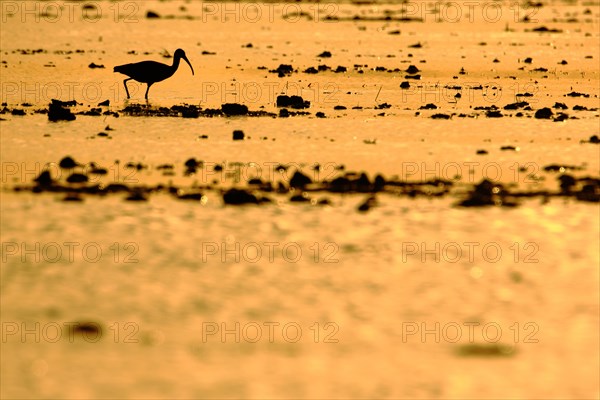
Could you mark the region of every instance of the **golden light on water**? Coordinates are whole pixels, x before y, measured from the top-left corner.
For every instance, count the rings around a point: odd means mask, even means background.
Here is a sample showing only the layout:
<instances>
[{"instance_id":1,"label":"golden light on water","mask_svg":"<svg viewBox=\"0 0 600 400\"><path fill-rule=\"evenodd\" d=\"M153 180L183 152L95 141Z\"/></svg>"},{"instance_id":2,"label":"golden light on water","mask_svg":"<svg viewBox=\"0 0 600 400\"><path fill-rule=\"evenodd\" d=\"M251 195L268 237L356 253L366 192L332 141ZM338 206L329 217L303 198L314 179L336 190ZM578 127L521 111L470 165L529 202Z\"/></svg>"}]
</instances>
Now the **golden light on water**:
<instances>
[{"instance_id":1,"label":"golden light on water","mask_svg":"<svg viewBox=\"0 0 600 400\"><path fill-rule=\"evenodd\" d=\"M10 399L247 399L506 399L583 399L599 397L599 286L600 166L598 118L600 10L595 2L552 1L434 2L384 0L339 2L57 1L0 1L0 306L1 310L0 397Z\"/></svg>"}]
</instances>

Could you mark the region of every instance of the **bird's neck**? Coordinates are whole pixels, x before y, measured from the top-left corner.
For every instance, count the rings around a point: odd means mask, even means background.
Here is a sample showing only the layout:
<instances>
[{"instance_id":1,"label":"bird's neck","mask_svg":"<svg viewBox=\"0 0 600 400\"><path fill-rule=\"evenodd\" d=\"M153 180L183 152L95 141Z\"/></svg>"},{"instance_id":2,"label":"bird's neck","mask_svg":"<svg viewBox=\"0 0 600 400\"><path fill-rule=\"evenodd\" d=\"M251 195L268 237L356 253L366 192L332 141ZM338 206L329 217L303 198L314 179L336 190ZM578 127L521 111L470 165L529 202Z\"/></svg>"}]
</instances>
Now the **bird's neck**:
<instances>
[{"instance_id":1,"label":"bird's neck","mask_svg":"<svg viewBox=\"0 0 600 400\"><path fill-rule=\"evenodd\" d=\"M175 57L173 61L173 64L171 68L174 70L177 70L180 63L180 57Z\"/></svg>"}]
</instances>

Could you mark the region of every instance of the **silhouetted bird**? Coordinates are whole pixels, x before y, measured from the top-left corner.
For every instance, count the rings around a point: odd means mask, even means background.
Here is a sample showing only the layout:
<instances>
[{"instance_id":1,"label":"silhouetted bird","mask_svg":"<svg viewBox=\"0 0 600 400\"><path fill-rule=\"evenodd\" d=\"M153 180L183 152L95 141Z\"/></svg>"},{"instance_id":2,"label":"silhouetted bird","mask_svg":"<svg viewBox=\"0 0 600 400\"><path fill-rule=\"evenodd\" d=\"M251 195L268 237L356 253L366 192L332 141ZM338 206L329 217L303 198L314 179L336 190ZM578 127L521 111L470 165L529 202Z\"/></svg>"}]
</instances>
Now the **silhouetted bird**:
<instances>
[{"instance_id":1,"label":"silhouetted bird","mask_svg":"<svg viewBox=\"0 0 600 400\"><path fill-rule=\"evenodd\" d=\"M127 64L114 67L114 72L118 72L130 77L124 80L124 83L128 100L130 97L126 82L132 79L139 82L145 83L148 85L144 99L148 100L148 93L150 88L154 83L162 81L172 76L178 68L181 59L185 60L190 67L193 75L194 75L194 70L190 62L187 58L185 52L181 49L177 49L174 54L173 66L168 65L153 61L144 61L136 63Z\"/></svg>"}]
</instances>

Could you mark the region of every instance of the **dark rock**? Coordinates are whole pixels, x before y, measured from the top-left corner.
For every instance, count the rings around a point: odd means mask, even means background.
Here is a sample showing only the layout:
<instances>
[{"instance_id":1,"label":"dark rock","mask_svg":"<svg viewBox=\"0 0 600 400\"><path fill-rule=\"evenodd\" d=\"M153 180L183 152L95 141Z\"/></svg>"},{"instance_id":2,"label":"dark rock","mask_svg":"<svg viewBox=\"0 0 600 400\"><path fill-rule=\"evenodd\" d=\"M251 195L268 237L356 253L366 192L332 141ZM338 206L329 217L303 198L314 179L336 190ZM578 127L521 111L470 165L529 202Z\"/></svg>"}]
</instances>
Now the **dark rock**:
<instances>
[{"instance_id":1,"label":"dark rock","mask_svg":"<svg viewBox=\"0 0 600 400\"><path fill-rule=\"evenodd\" d=\"M563 110L568 109L567 105L563 103L557 102L555 102L554 106L551 108L557 109L561 109Z\"/></svg>"},{"instance_id":2,"label":"dark rock","mask_svg":"<svg viewBox=\"0 0 600 400\"><path fill-rule=\"evenodd\" d=\"M326 118L326 115L322 112L318 112L314 115L318 118Z\"/></svg>"},{"instance_id":3,"label":"dark rock","mask_svg":"<svg viewBox=\"0 0 600 400\"><path fill-rule=\"evenodd\" d=\"M96 64L92 62L88 67L91 69L103 69L106 67L103 65Z\"/></svg>"},{"instance_id":4,"label":"dark rock","mask_svg":"<svg viewBox=\"0 0 600 400\"><path fill-rule=\"evenodd\" d=\"M565 193L569 193L571 192L571 188L576 185L576 180L572 175L564 174L560 176L559 175L558 179L560 183L560 187L562 192Z\"/></svg>"},{"instance_id":5,"label":"dark rock","mask_svg":"<svg viewBox=\"0 0 600 400\"><path fill-rule=\"evenodd\" d=\"M106 100L98 104L98 106L110 106L110 100Z\"/></svg>"},{"instance_id":6,"label":"dark rock","mask_svg":"<svg viewBox=\"0 0 600 400\"><path fill-rule=\"evenodd\" d=\"M491 118L502 118L503 116L503 114L499 111L487 111L486 113L486 117Z\"/></svg>"},{"instance_id":7,"label":"dark rock","mask_svg":"<svg viewBox=\"0 0 600 400\"><path fill-rule=\"evenodd\" d=\"M537 32L554 33L561 33L562 31L563 30L552 28L548 28L545 26L539 26L541 27L537 27L530 30L533 32Z\"/></svg>"},{"instance_id":8,"label":"dark rock","mask_svg":"<svg viewBox=\"0 0 600 400\"><path fill-rule=\"evenodd\" d=\"M178 200L189 200L198 201L202 200L203 194L199 192L190 192L186 193L182 193L177 195Z\"/></svg>"},{"instance_id":9,"label":"dark rock","mask_svg":"<svg viewBox=\"0 0 600 400\"><path fill-rule=\"evenodd\" d=\"M450 119L450 115L439 113L431 116L432 119Z\"/></svg>"},{"instance_id":10,"label":"dark rock","mask_svg":"<svg viewBox=\"0 0 600 400\"><path fill-rule=\"evenodd\" d=\"M85 335L86 337L89 335L93 335L96 337L100 337L102 334L102 327L99 323L93 322L83 321L85 322L76 322L76 324L72 325L72 332L69 332L76 335Z\"/></svg>"},{"instance_id":11,"label":"dark rock","mask_svg":"<svg viewBox=\"0 0 600 400\"><path fill-rule=\"evenodd\" d=\"M47 171L42 171L39 176L34 179L35 183L36 181L39 186L47 187L45 186L51 186L54 182L49 171L45 170Z\"/></svg>"},{"instance_id":12,"label":"dark rock","mask_svg":"<svg viewBox=\"0 0 600 400\"><path fill-rule=\"evenodd\" d=\"M504 109L505 110L517 110L517 109L525 107L529 105L529 103L525 102L515 102L517 103L512 103L505 106Z\"/></svg>"},{"instance_id":13,"label":"dark rock","mask_svg":"<svg viewBox=\"0 0 600 400\"><path fill-rule=\"evenodd\" d=\"M571 170L576 171L576 170L580 170L583 168L574 165L556 164L551 164L543 167L543 170L547 172L563 172L567 170Z\"/></svg>"},{"instance_id":14,"label":"dark rock","mask_svg":"<svg viewBox=\"0 0 600 400\"><path fill-rule=\"evenodd\" d=\"M558 122L566 120L569 118L568 114L564 113L559 113L553 120L554 122Z\"/></svg>"},{"instance_id":15,"label":"dark rock","mask_svg":"<svg viewBox=\"0 0 600 400\"><path fill-rule=\"evenodd\" d=\"M67 177L66 181L70 183L84 183L88 181L88 177L86 175L78 173L74 173Z\"/></svg>"},{"instance_id":16,"label":"dark rock","mask_svg":"<svg viewBox=\"0 0 600 400\"><path fill-rule=\"evenodd\" d=\"M149 200L147 198L141 190L134 190L130 195L125 198L126 201L133 201L140 202Z\"/></svg>"},{"instance_id":17,"label":"dark rock","mask_svg":"<svg viewBox=\"0 0 600 400\"><path fill-rule=\"evenodd\" d=\"M600 202L600 188L597 183L595 184L587 184L583 186L580 192L576 193L576 198L581 201L592 202Z\"/></svg>"},{"instance_id":18,"label":"dark rock","mask_svg":"<svg viewBox=\"0 0 600 400\"><path fill-rule=\"evenodd\" d=\"M483 344L477 343L471 343L458 346L456 352L459 357L480 357L484 358L501 357L510 357L514 356L516 351L514 346L497 343L487 343Z\"/></svg>"},{"instance_id":19,"label":"dark rock","mask_svg":"<svg viewBox=\"0 0 600 400\"><path fill-rule=\"evenodd\" d=\"M108 170L104 168L99 168L96 167L92 168L90 172L91 174L100 175L106 175L108 174Z\"/></svg>"},{"instance_id":20,"label":"dark rock","mask_svg":"<svg viewBox=\"0 0 600 400\"><path fill-rule=\"evenodd\" d=\"M589 143L598 144L600 143L600 138L596 135L594 135L589 138Z\"/></svg>"},{"instance_id":21,"label":"dark rock","mask_svg":"<svg viewBox=\"0 0 600 400\"><path fill-rule=\"evenodd\" d=\"M290 187L299 188L303 188L307 185L313 182L312 181L307 175L306 175L299 171L296 171L292 177L290 181Z\"/></svg>"},{"instance_id":22,"label":"dark rock","mask_svg":"<svg viewBox=\"0 0 600 400\"><path fill-rule=\"evenodd\" d=\"M67 101L61 101L56 99L52 99L51 102L52 105L55 105L63 107L72 107L77 105L77 103L75 100Z\"/></svg>"},{"instance_id":23,"label":"dark rock","mask_svg":"<svg viewBox=\"0 0 600 400\"><path fill-rule=\"evenodd\" d=\"M376 192L380 191L384 189L386 184L386 181L383 176L378 174L375 178L373 187L373 191Z\"/></svg>"},{"instance_id":24,"label":"dark rock","mask_svg":"<svg viewBox=\"0 0 600 400\"><path fill-rule=\"evenodd\" d=\"M550 119L553 115L553 113L551 109L546 107L547 108L543 108L536 111L534 117L537 119Z\"/></svg>"},{"instance_id":25,"label":"dark rock","mask_svg":"<svg viewBox=\"0 0 600 400\"><path fill-rule=\"evenodd\" d=\"M221 108L222 112L228 116L248 115L248 107L245 105L243 105L235 103L225 103L227 104L223 104Z\"/></svg>"},{"instance_id":26,"label":"dark rock","mask_svg":"<svg viewBox=\"0 0 600 400\"><path fill-rule=\"evenodd\" d=\"M483 149L480 149L476 151L476 154L479 155L484 155L488 154L488 151Z\"/></svg>"},{"instance_id":27,"label":"dark rock","mask_svg":"<svg viewBox=\"0 0 600 400\"><path fill-rule=\"evenodd\" d=\"M299 96L295 96L279 95L277 98L277 104L276 102L277 107L289 107L295 109L304 109L310 107L310 102L305 100Z\"/></svg>"},{"instance_id":28,"label":"dark rock","mask_svg":"<svg viewBox=\"0 0 600 400\"><path fill-rule=\"evenodd\" d=\"M292 196L289 201L292 202L309 202L310 200L308 197L301 194L297 194L297 195Z\"/></svg>"},{"instance_id":29,"label":"dark rock","mask_svg":"<svg viewBox=\"0 0 600 400\"><path fill-rule=\"evenodd\" d=\"M196 169L201 166L202 163L198 161L194 158L189 158L184 164L185 168L186 166L187 171L191 171L192 173L196 172Z\"/></svg>"},{"instance_id":30,"label":"dark rock","mask_svg":"<svg viewBox=\"0 0 600 400\"><path fill-rule=\"evenodd\" d=\"M573 97L581 97L588 98L591 96L588 94L586 94L578 92L573 91L569 93L564 96Z\"/></svg>"},{"instance_id":31,"label":"dark rock","mask_svg":"<svg viewBox=\"0 0 600 400\"><path fill-rule=\"evenodd\" d=\"M356 179L353 183L355 186L355 190L359 192L368 192L372 191L372 186L370 181L367 175L363 172L358 179Z\"/></svg>"},{"instance_id":32,"label":"dark rock","mask_svg":"<svg viewBox=\"0 0 600 400\"><path fill-rule=\"evenodd\" d=\"M200 114L200 110L199 110L195 107L187 107L182 109L181 108L181 112L182 118L199 118Z\"/></svg>"},{"instance_id":33,"label":"dark rock","mask_svg":"<svg viewBox=\"0 0 600 400\"><path fill-rule=\"evenodd\" d=\"M459 203L459 205L464 207L483 206L487 206L496 204L493 198L495 185L490 181L484 178L481 182L474 187L474 191L470 194L468 198Z\"/></svg>"},{"instance_id":34,"label":"dark rock","mask_svg":"<svg viewBox=\"0 0 600 400\"><path fill-rule=\"evenodd\" d=\"M343 73L347 72L347 68L343 66L337 66L337 67L334 72L337 73Z\"/></svg>"},{"instance_id":35,"label":"dark rock","mask_svg":"<svg viewBox=\"0 0 600 400\"><path fill-rule=\"evenodd\" d=\"M147 167L149 166L141 163L139 163L129 162L124 166L127 168L135 169L138 171L149 168Z\"/></svg>"},{"instance_id":36,"label":"dark rock","mask_svg":"<svg viewBox=\"0 0 600 400\"><path fill-rule=\"evenodd\" d=\"M259 202L256 196L249 192L244 190L236 189L230 189L223 194L223 200L225 204L235 205L252 204L258 204Z\"/></svg>"},{"instance_id":37,"label":"dark rock","mask_svg":"<svg viewBox=\"0 0 600 400\"><path fill-rule=\"evenodd\" d=\"M248 181L249 186L250 185L262 185L263 183L263 181L259 178L253 178Z\"/></svg>"},{"instance_id":38,"label":"dark rock","mask_svg":"<svg viewBox=\"0 0 600 400\"><path fill-rule=\"evenodd\" d=\"M287 75L291 75L294 71L292 65L282 64L280 64L278 68L273 70L269 70L269 72L273 73L277 73L279 77L284 77Z\"/></svg>"},{"instance_id":39,"label":"dark rock","mask_svg":"<svg viewBox=\"0 0 600 400\"><path fill-rule=\"evenodd\" d=\"M155 12L151 11L147 11L146 16L147 19L156 19L161 18L159 14Z\"/></svg>"},{"instance_id":40,"label":"dark rock","mask_svg":"<svg viewBox=\"0 0 600 400\"><path fill-rule=\"evenodd\" d=\"M331 192L335 192L342 193L350 191L351 187L351 183L349 179L345 177L339 177L329 182L329 189Z\"/></svg>"},{"instance_id":41,"label":"dark rock","mask_svg":"<svg viewBox=\"0 0 600 400\"><path fill-rule=\"evenodd\" d=\"M111 183L104 188L104 192L109 193L125 192L129 192L130 189L127 185L118 183Z\"/></svg>"},{"instance_id":42,"label":"dark rock","mask_svg":"<svg viewBox=\"0 0 600 400\"><path fill-rule=\"evenodd\" d=\"M317 57L322 58L328 58L332 57L332 56L331 52L327 51L324 51L318 55L317 56Z\"/></svg>"},{"instance_id":43,"label":"dark rock","mask_svg":"<svg viewBox=\"0 0 600 400\"><path fill-rule=\"evenodd\" d=\"M360 212L365 212L376 206L377 204L376 198L374 196L370 196L356 209Z\"/></svg>"},{"instance_id":44,"label":"dark rock","mask_svg":"<svg viewBox=\"0 0 600 400\"><path fill-rule=\"evenodd\" d=\"M245 135L243 131L239 130L234 130L233 133L233 140L244 140Z\"/></svg>"},{"instance_id":45,"label":"dark rock","mask_svg":"<svg viewBox=\"0 0 600 400\"><path fill-rule=\"evenodd\" d=\"M59 104L53 102L50 104L48 114L48 119L53 122L62 121L60 120L68 121L76 120L76 116L68 109L64 108Z\"/></svg>"},{"instance_id":46,"label":"dark rock","mask_svg":"<svg viewBox=\"0 0 600 400\"><path fill-rule=\"evenodd\" d=\"M68 156L66 156L59 162L59 166L64 169L71 169L79 165L72 157Z\"/></svg>"},{"instance_id":47,"label":"dark rock","mask_svg":"<svg viewBox=\"0 0 600 400\"><path fill-rule=\"evenodd\" d=\"M66 194L62 201L69 202L79 202L83 201L83 200L79 194L75 192L71 192Z\"/></svg>"},{"instance_id":48,"label":"dark rock","mask_svg":"<svg viewBox=\"0 0 600 400\"><path fill-rule=\"evenodd\" d=\"M429 103L423 106L419 107L419 111L420 110L437 109L438 108L435 104L431 103Z\"/></svg>"},{"instance_id":49,"label":"dark rock","mask_svg":"<svg viewBox=\"0 0 600 400\"><path fill-rule=\"evenodd\" d=\"M411 88L410 87L410 83L407 81L405 81L400 84L400 88L405 89Z\"/></svg>"},{"instance_id":50,"label":"dark rock","mask_svg":"<svg viewBox=\"0 0 600 400\"><path fill-rule=\"evenodd\" d=\"M404 71L407 72L409 74L414 75L421 71L416 67L417 66L411 65Z\"/></svg>"}]
</instances>

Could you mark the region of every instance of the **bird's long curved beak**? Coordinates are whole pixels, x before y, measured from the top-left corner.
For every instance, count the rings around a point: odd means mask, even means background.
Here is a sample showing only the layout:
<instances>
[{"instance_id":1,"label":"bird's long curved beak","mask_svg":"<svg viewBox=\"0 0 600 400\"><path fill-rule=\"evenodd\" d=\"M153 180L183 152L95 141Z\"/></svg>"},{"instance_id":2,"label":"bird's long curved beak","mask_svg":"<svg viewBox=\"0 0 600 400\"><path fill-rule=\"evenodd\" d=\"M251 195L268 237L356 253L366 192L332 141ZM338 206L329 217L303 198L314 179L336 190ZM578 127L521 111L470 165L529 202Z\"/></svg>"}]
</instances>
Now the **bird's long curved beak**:
<instances>
[{"instance_id":1,"label":"bird's long curved beak","mask_svg":"<svg viewBox=\"0 0 600 400\"><path fill-rule=\"evenodd\" d=\"M181 57L187 62L191 69L193 76L194 74L194 70L190 62L187 58L186 56Z\"/></svg>"}]
</instances>

